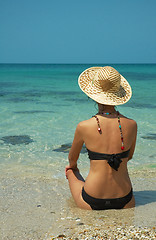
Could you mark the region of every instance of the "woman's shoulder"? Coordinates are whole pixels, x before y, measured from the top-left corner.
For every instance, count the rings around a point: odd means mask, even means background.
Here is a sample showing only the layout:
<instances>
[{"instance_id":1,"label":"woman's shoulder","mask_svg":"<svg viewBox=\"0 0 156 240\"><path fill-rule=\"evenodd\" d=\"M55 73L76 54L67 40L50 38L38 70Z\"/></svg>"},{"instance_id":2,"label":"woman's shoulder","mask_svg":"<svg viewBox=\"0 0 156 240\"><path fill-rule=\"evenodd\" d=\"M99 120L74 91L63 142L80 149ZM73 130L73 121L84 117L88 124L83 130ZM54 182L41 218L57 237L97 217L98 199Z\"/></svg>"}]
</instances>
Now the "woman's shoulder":
<instances>
[{"instance_id":1,"label":"woman's shoulder","mask_svg":"<svg viewBox=\"0 0 156 240\"><path fill-rule=\"evenodd\" d=\"M93 118L89 118L91 119L84 120L78 123L77 128L79 129L83 129L87 127L92 125L94 123Z\"/></svg>"},{"instance_id":2,"label":"woman's shoulder","mask_svg":"<svg viewBox=\"0 0 156 240\"><path fill-rule=\"evenodd\" d=\"M122 114L120 114L120 118L122 118L132 123L133 124L137 124L135 120Z\"/></svg>"},{"instance_id":3,"label":"woman's shoulder","mask_svg":"<svg viewBox=\"0 0 156 240\"><path fill-rule=\"evenodd\" d=\"M130 126L135 129L137 129L137 123L134 119L127 117L123 115L121 115L121 118L124 122L125 120L125 124L126 123Z\"/></svg>"}]
</instances>

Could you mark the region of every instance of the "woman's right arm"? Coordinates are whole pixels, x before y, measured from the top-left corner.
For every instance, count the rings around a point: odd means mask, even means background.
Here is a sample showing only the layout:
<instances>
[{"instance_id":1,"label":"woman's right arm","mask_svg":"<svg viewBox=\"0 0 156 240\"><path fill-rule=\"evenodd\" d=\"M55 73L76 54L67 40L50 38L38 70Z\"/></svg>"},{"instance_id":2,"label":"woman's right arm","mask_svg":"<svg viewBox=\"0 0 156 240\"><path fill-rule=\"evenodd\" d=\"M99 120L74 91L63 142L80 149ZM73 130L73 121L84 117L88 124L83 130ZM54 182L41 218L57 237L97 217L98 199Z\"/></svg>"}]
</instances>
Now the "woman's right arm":
<instances>
[{"instance_id":1,"label":"woman's right arm","mask_svg":"<svg viewBox=\"0 0 156 240\"><path fill-rule=\"evenodd\" d=\"M81 124L80 122L77 126L74 137L71 149L70 150L68 157L69 161L69 167L73 169L76 169L77 167L77 161L82 148L84 142L83 140L82 133Z\"/></svg>"}]
</instances>

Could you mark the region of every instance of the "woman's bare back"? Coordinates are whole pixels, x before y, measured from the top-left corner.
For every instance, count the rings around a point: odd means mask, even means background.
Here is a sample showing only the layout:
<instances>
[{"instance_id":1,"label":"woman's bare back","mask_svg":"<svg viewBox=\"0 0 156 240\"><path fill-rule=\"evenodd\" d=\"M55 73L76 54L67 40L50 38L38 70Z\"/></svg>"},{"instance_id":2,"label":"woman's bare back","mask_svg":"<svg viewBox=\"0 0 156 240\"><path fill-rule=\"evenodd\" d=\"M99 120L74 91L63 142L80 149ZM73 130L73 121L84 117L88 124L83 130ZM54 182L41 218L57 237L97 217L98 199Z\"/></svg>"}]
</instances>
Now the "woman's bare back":
<instances>
[{"instance_id":1,"label":"woman's bare back","mask_svg":"<svg viewBox=\"0 0 156 240\"><path fill-rule=\"evenodd\" d=\"M94 152L102 153L107 154L116 154L130 149L130 153L128 158L123 158L118 171L116 171L110 167L106 160L90 160L90 170L84 186L88 194L97 198L115 198L125 196L129 192L131 188L131 184L128 173L127 168L127 163L129 159L131 159L134 151L136 138L137 126L135 121L127 118L120 114L120 120L122 128L124 145L124 150L121 150L121 138L117 116L110 116L104 117L97 114L102 132L103 133L99 135L97 122L95 118L90 119L79 123L79 128L82 135L83 140L86 146L86 148Z\"/></svg>"}]
</instances>

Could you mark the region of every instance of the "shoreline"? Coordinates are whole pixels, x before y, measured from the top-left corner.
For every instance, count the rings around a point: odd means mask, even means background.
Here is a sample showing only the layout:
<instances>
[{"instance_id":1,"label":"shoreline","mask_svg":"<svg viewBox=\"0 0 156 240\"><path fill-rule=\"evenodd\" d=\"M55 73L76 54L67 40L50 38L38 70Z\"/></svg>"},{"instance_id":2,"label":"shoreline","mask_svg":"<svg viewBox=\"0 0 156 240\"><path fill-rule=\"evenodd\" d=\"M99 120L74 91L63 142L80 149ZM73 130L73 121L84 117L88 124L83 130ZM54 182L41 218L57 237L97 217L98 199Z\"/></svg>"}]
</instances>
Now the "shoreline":
<instances>
[{"instance_id":1,"label":"shoreline","mask_svg":"<svg viewBox=\"0 0 156 240\"><path fill-rule=\"evenodd\" d=\"M153 237L155 233L156 197L156 188L155 184L156 180L156 169L129 170L129 171L133 186L135 198L136 198L136 207L133 209L115 210L95 211L90 211L78 209L72 199L66 179L62 175L55 177L47 171L39 169L38 171L30 172L26 167L23 173L20 169L14 173L14 169L7 172L8 168L0 175L0 193L1 229L0 239L4 240L7 239L35 240L66 239L103 239L111 239L112 234L116 234L121 237L128 232L136 238L141 234L147 236Z\"/></svg>"}]
</instances>

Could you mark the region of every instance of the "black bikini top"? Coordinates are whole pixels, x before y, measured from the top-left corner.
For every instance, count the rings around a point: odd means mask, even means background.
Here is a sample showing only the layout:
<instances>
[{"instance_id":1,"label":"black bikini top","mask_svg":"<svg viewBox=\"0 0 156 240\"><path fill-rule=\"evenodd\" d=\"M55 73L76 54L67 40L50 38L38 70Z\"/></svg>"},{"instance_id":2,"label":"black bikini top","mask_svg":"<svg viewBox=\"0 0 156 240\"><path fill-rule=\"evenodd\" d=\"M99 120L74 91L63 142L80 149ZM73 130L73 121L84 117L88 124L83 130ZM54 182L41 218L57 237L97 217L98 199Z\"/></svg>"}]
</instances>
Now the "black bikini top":
<instances>
[{"instance_id":1,"label":"black bikini top","mask_svg":"<svg viewBox=\"0 0 156 240\"><path fill-rule=\"evenodd\" d=\"M89 158L91 160L107 160L108 164L114 169L115 169L117 172L119 167L121 162L122 162L121 158L127 158L129 155L130 149L126 151L120 153L114 154L107 154L90 151L91 150L87 149Z\"/></svg>"}]
</instances>

